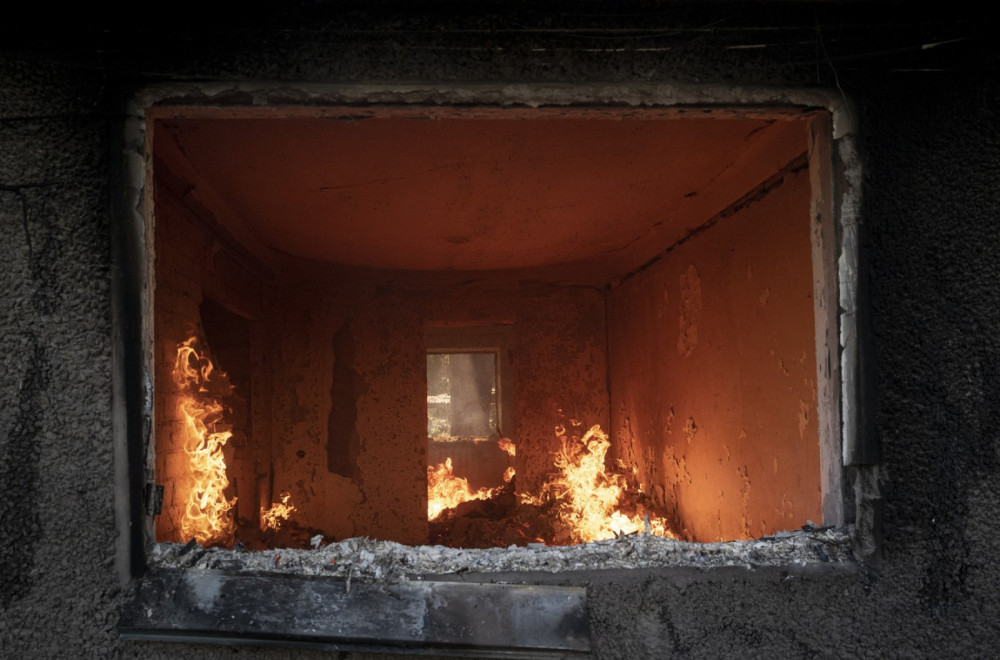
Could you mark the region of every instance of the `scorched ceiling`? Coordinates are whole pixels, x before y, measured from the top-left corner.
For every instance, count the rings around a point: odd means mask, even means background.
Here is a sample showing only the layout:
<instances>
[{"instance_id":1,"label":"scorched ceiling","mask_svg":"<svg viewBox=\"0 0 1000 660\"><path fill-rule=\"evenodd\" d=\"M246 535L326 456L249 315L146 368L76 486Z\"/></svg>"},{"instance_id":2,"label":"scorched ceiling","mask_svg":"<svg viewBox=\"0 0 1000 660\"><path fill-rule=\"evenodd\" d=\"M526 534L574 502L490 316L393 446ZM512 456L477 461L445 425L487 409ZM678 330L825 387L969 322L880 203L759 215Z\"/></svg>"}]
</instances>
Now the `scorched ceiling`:
<instances>
[{"instance_id":1,"label":"scorched ceiling","mask_svg":"<svg viewBox=\"0 0 1000 660\"><path fill-rule=\"evenodd\" d=\"M599 112L494 111L464 114L457 109L444 114L351 113L334 116L251 117L175 116L156 121L153 136L158 163L186 180L189 191L226 225L240 224L268 248L296 257L364 267L426 271L518 269L572 263L625 269L637 265L700 225L801 154L806 147L804 116L734 118L728 117Z\"/></svg>"}]
</instances>

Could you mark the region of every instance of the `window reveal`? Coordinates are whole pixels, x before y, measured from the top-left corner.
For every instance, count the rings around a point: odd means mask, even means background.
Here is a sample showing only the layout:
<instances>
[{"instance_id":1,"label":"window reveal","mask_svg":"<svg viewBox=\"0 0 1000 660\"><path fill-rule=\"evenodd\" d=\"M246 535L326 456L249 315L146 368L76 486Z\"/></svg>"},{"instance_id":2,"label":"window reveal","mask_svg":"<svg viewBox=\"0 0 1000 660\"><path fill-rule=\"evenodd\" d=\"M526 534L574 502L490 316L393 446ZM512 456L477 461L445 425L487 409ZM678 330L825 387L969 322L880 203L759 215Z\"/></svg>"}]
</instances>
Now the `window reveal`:
<instances>
[{"instance_id":1,"label":"window reveal","mask_svg":"<svg viewBox=\"0 0 1000 660\"><path fill-rule=\"evenodd\" d=\"M179 328L199 327L211 352L224 353L228 330L212 330L204 300L244 321L252 346L243 350L244 436L257 436L223 452L234 471L236 537L256 534L265 513L288 494L296 509L289 522L299 544L319 533L332 540L363 533L417 544L427 539L424 485L412 477L413 458L435 467L441 438L490 448L496 460L451 458L496 476L476 476L465 466L473 487L503 487L496 480L516 466L518 497L541 496L567 441L585 444L605 433L610 438L604 465L643 498L638 520L650 517L645 508L665 510L670 527L687 537L702 540L750 537L821 518L809 215L810 191L804 134L811 117L782 121L711 120L697 127L710 133L732 121L734 137L766 135L774 170L763 179L752 166L745 180L726 181L729 203L700 201L707 189L675 198L701 225L686 228L654 252L630 234L604 236L632 258L654 255L634 268L598 252L589 268L528 264L536 258L530 248L507 253L512 273L538 278L490 276L457 287L443 260L441 273L302 262L284 251L304 249L297 236L312 231L306 221L282 227L292 239L269 237L275 229L218 205L209 214L184 191L226 190L236 200L243 184L213 158L222 151L239 153L272 132L280 136L265 152L319 127L306 120L172 119L157 123L157 259L157 345L162 360L185 339ZM496 131L523 151L513 166L496 164L511 190L542 174L533 169L537 119L479 121L455 116L442 124L457 134ZM548 151L577 153L577 160L612 168L616 151L599 158L581 146L610 127L603 119L583 117L544 125L556 136ZM642 119L629 123L614 148L642 155L659 167L661 152L649 146L683 119ZM453 340L485 318L516 319L496 327L525 346L514 361L508 347L494 353ZM472 231L453 222L444 238L441 259L465 259ZM420 143L419 124L391 116L380 120L390 135ZM658 170L638 168L630 174L653 194L670 187ZM168 385L162 391L159 439L173 437ZM180 497L168 487L163 522L178 518ZM453 158L474 179L478 164L461 155L431 153L428 159ZM594 194L574 179L561 199ZM464 386L431 393L445 372ZM354 220L342 225L346 243L365 233ZM317 140L352 141L336 124ZM428 445L411 444L415 424L427 427ZM505 383L511 370L522 375L518 398ZM168 475L178 462L159 451L160 473ZM388 265L408 258L389 247L382 254ZM160 538L180 540L175 525L163 524ZM498 446L502 436L518 448L514 457ZM510 250L510 239L495 238L496 251ZM611 209L606 189L593 202ZM359 198L347 197L343 208L357 211ZM350 169L338 169L326 176L352 178ZM455 183L445 175L436 185L446 190ZM554 171L552 186L570 185ZM338 245L318 235L312 245ZM572 271L581 283L559 281ZM713 216L696 215L721 206Z\"/></svg>"}]
</instances>

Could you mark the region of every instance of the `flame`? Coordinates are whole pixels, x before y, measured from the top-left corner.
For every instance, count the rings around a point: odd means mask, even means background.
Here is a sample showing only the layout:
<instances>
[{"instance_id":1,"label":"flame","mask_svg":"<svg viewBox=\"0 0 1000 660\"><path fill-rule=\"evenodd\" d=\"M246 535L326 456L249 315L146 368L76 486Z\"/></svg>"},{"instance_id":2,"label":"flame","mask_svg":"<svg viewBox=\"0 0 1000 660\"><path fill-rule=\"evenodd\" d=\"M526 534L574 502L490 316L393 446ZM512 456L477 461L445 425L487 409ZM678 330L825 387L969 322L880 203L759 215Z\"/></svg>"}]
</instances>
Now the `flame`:
<instances>
[{"instance_id":1,"label":"flame","mask_svg":"<svg viewBox=\"0 0 1000 660\"><path fill-rule=\"evenodd\" d=\"M512 457L516 457L516 447L514 443L508 438L503 437L498 440L498 447Z\"/></svg>"},{"instance_id":2,"label":"flame","mask_svg":"<svg viewBox=\"0 0 1000 660\"><path fill-rule=\"evenodd\" d=\"M609 439L599 425L592 426L582 437L560 424L554 429L562 447L552 456L556 470L536 494L521 493L518 498L521 504L535 506L542 510L552 512L559 542L578 543L608 539L625 534L643 533L674 538L665 520L650 514L642 505L636 503L638 491L630 493L627 480L622 473L605 470L605 458L610 445ZM444 463L428 468L428 519L434 522L443 512L465 501L490 498L501 489L482 488L473 493L465 479L454 476L450 457ZM507 438L500 440L500 447L514 457L515 445ZM509 483L515 475L514 467L508 467L503 476L505 482ZM570 427L582 428L582 423L570 419Z\"/></svg>"},{"instance_id":3,"label":"flame","mask_svg":"<svg viewBox=\"0 0 1000 660\"><path fill-rule=\"evenodd\" d=\"M479 499L487 499L494 493L494 489L483 487L476 491L472 491L466 479L454 476L451 457L447 457L445 463L440 463L435 466L428 466L428 520L432 521L436 519L445 511L453 508L464 502ZM508 467L508 471L513 478L513 469Z\"/></svg>"},{"instance_id":4,"label":"flame","mask_svg":"<svg viewBox=\"0 0 1000 660\"><path fill-rule=\"evenodd\" d=\"M277 531L283 522L288 519L291 513L296 510L294 505L289 504L290 497L290 493L286 491L280 494L281 503L273 503L268 511L261 508L261 520L265 528Z\"/></svg>"},{"instance_id":5,"label":"flame","mask_svg":"<svg viewBox=\"0 0 1000 660\"><path fill-rule=\"evenodd\" d=\"M178 411L184 423L184 448L187 455L191 486L180 524L183 538L193 538L202 545L231 543L235 527L231 511L237 499L227 500L224 493L229 484L222 448L233 434L221 428L226 425L223 406L218 398L210 393L210 387L218 391L219 385L212 383L214 367L210 359L196 349L196 338L192 337L178 346L173 376L180 389Z\"/></svg>"},{"instance_id":6,"label":"flame","mask_svg":"<svg viewBox=\"0 0 1000 660\"><path fill-rule=\"evenodd\" d=\"M665 521L640 510L631 517L618 510L627 489L627 482L622 475L605 471L605 457L610 444L608 436L595 424L580 438L567 435L565 427L558 425L555 431L561 442L561 448L555 455L555 466L561 470L544 485L542 491L558 501L558 518L569 530L574 543L608 539L624 534L642 532L672 537ZM540 498L530 498L535 502Z\"/></svg>"}]
</instances>

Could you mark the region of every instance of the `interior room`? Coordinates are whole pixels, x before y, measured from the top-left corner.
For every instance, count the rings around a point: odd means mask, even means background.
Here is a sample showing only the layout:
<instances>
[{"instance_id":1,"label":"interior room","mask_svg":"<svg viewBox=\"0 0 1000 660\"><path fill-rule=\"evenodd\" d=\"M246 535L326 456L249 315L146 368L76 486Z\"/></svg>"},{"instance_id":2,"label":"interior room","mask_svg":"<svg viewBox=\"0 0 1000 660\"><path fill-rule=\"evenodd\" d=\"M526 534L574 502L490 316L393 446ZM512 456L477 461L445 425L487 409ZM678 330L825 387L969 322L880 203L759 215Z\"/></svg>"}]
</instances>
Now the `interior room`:
<instances>
[{"instance_id":1,"label":"interior room","mask_svg":"<svg viewBox=\"0 0 1000 660\"><path fill-rule=\"evenodd\" d=\"M808 137L821 112L576 109L450 109L370 107L295 113L172 111L151 118L154 207L154 319L157 481L165 487L157 540L252 547L302 546L317 533L330 540L364 536L410 544L440 543L465 547L574 543L645 531L697 542L752 538L822 520ZM444 475L456 501L437 505L428 481ZM586 458L600 466L586 476L566 476ZM610 487L600 514L589 512L594 495ZM456 411L479 407L471 426ZM434 437L434 418L455 428ZM479 375L462 365L479 356Z\"/></svg>"}]
</instances>

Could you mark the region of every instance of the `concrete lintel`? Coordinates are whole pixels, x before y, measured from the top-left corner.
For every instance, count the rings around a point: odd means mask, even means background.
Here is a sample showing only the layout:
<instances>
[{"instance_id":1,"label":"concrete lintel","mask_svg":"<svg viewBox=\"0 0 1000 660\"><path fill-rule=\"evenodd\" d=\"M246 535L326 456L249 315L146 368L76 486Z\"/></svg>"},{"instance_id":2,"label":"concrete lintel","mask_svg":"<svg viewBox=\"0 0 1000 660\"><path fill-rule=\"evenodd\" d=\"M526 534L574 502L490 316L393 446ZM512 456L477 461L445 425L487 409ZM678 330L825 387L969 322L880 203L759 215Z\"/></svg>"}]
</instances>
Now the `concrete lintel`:
<instances>
[{"instance_id":1,"label":"concrete lintel","mask_svg":"<svg viewBox=\"0 0 1000 660\"><path fill-rule=\"evenodd\" d=\"M159 106L213 106L289 110L299 105L316 110L325 105L356 104L381 104L479 105L539 107L584 104L591 106L610 105L630 107L710 107L720 113L748 114L755 110L770 114L779 108L819 108L829 110L833 116L833 135L835 139L854 133L854 121L849 102L839 91L821 88L707 84L621 83L473 83L453 84L407 83L322 84L273 81L242 81L244 82L167 83L146 87L133 98L129 110L130 114L141 115L148 108Z\"/></svg>"}]
</instances>

